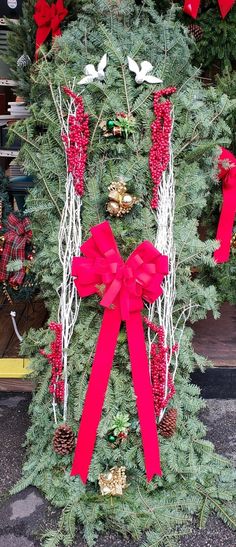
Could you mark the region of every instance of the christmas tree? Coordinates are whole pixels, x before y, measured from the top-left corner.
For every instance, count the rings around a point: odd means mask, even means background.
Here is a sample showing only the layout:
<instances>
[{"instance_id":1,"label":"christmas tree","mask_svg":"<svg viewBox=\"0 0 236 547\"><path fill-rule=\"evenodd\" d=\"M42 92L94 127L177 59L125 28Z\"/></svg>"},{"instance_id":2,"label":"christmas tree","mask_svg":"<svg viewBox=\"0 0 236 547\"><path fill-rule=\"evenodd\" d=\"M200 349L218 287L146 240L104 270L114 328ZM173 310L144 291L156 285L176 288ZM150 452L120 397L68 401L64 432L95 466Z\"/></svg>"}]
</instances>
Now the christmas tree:
<instances>
[{"instance_id":1,"label":"christmas tree","mask_svg":"<svg viewBox=\"0 0 236 547\"><path fill-rule=\"evenodd\" d=\"M31 108L31 117L16 127L25 143L21 153L27 172L31 172L37 181L27 201L27 210L32 219L34 236L38 250L35 265L50 313L50 329L39 330L23 340L22 351L32 356L31 366L37 387L31 406L32 425L27 434L28 457L24 467L24 476L15 491L32 484L41 489L54 505L63 509L58 529L48 533L47 545L72 545L77 523L83 524L87 545L93 545L98 535L109 528L138 539L146 531L145 546L175 544L194 512L199 514L201 527L205 524L209 514L213 509L231 526L235 525L232 509L227 503L233 499L232 469L227 461L215 454L213 445L204 439L205 429L197 414L204 405L197 387L190 382L189 375L197 365L203 369L207 362L192 350L192 329L185 323L204 317L210 308L217 317L215 288L203 286L192 274L192 268L202 264L213 266L212 252L216 244L211 241L201 242L197 235L198 220L206 203L209 185L214 173L214 157L217 145L228 144L227 128L221 109L226 115L232 106L226 95L220 100L213 89L203 89L198 78L198 71L191 66L188 38L171 11L164 19L157 14L150 1L138 7L133 1L98 0L92 4L83 3L78 21L70 25L49 58L45 58L36 66L34 96L39 98ZM96 294L77 301L70 317L71 336L69 345L61 354L61 345L65 335L62 325L67 309L60 306L65 285L73 293L74 284L62 259L76 234L86 243L91 233L98 238L102 221L108 221L124 261L146 239L152 244L160 237L157 227L161 195L157 204L154 182L159 178L173 183L173 159L176 185L176 200L169 213L172 222L174 213L174 244L162 234L160 253L170 243L171 264L176 268L176 292L169 305L173 307L170 323L175 325L175 347L166 345L165 330L153 308L145 305L146 333L155 343L147 345L152 363L154 401L160 432L162 474L147 482L140 429L131 377L125 322L121 326L93 454L86 486L77 475L70 477L74 440L81 418L93 359L104 312L100 304L108 278L96 286ZM170 364L168 384L170 402L163 417L165 403L155 385L155 370L158 385L162 372L161 365L171 353L174 359ZM161 128L163 163L160 172L159 149L154 137ZM144 64L142 74L135 69L134 60L139 64L148 61L152 66ZM70 226L72 236L64 246L64 233ZM107 351L104 344L101 357L101 374ZM90 439L91 434L89 422L83 433ZM74 153L79 138L79 164ZM173 122L173 153L169 140ZM156 428L148 442L155 445ZM121 269L127 282L131 271ZM174 371L176 353L178 357L178 369ZM128 214L122 214L128 202ZM76 206L77 222L73 223ZM135 344L140 348L138 335ZM95 392L94 407L98 404ZM175 245L176 260L172 252ZM86 168L83 188L85 160Z\"/></svg>"},{"instance_id":2,"label":"christmas tree","mask_svg":"<svg viewBox=\"0 0 236 547\"><path fill-rule=\"evenodd\" d=\"M11 69L12 78L16 81L16 92L26 100L30 102L32 87L32 83L34 79L34 69L33 65L35 60L35 49L37 26L34 17L37 0L28 0L22 3L22 14L17 23L10 20L6 21L10 30L8 34L8 48L4 59ZM62 29L72 20L76 18L78 7L77 3L70 0L66 0L62 3L68 11L66 18L62 22ZM52 38L52 32L50 32L50 20L47 21L46 12L45 15L45 25L49 30L48 35L43 46L44 54L50 49ZM55 4L54 0L48 0L48 6Z\"/></svg>"}]
</instances>

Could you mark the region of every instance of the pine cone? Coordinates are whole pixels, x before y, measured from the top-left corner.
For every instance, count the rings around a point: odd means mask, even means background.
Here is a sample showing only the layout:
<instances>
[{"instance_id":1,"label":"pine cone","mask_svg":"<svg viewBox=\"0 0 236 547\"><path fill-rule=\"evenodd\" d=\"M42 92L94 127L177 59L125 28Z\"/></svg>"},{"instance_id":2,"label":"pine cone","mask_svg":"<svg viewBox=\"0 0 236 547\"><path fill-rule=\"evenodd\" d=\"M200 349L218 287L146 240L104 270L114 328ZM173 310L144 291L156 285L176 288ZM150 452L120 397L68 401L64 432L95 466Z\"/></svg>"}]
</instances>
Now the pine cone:
<instances>
[{"instance_id":1,"label":"pine cone","mask_svg":"<svg viewBox=\"0 0 236 547\"><path fill-rule=\"evenodd\" d=\"M159 425L159 431L162 436L168 438L172 436L176 431L177 414L177 410L173 408L170 408L165 414L162 420Z\"/></svg>"},{"instance_id":2,"label":"pine cone","mask_svg":"<svg viewBox=\"0 0 236 547\"><path fill-rule=\"evenodd\" d=\"M188 32L195 38L196 42L200 42L203 37L203 30L199 25L195 24L190 24L188 27Z\"/></svg>"},{"instance_id":3,"label":"pine cone","mask_svg":"<svg viewBox=\"0 0 236 547\"><path fill-rule=\"evenodd\" d=\"M61 424L56 430L54 434L53 441L53 445L54 451L58 454L62 456L69 454L73 451L75 444L75 439L74 434L71 428L71 427L66 424Z\"/></svg>"},{"instance_id":4,"label":"pine cone","mask_svg":"<svg viewBox=\"0 0 236 547\"><path fill-rule=\"evenodd\" d=\"M17 63L17 67L19 68L23 68L27 67L31 65L31 60L29 56L25 53L18 58Z\"/></svg>"}]
</instances>

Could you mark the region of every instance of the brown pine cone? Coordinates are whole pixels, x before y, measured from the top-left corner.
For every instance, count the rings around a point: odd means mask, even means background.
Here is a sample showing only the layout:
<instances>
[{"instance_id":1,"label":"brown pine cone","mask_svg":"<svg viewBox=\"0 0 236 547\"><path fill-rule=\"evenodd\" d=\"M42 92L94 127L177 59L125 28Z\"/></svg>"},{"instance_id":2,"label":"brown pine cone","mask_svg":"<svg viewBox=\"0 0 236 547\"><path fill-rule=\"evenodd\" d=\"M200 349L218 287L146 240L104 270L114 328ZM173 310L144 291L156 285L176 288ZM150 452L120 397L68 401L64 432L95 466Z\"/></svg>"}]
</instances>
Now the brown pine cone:
<instances>
[{"instance_id":1,"label":"brown pine cone","mask_svg":"<svg viewBox=\"0 0 236 547\"><path fill-rule=\"evenodd\" d=\"M177 414L177 410L174 408L170 408L165 414L162 420L159 425L159 431L162 436L168 438L172 436L176 432Z\"/></svg>"},{"instance_id":2,"label":"brown pine cone","mask_svg":"<svg viewBox=\"0 0 236 547\"><path fill-rule=\"evenodd\" d=\"M62 456L69 454L73 451L75 444L75 439L74 434L70 426L66 424L61 424L56 430L54 434L53 441L53 445L54 451L58 454Z\"/></svg>"},{"instance_id":3,"label":"brown pine cone","mask_svg":"<svg viewBox=\"0 0 236 547\"><path fill-rule=\"evenodd\" d=\"M200 42L203 37L203 30L199 25L195 24L190 24L188 27L188 32L195 38L196 42Z\"/></svg>"}]
</instances>

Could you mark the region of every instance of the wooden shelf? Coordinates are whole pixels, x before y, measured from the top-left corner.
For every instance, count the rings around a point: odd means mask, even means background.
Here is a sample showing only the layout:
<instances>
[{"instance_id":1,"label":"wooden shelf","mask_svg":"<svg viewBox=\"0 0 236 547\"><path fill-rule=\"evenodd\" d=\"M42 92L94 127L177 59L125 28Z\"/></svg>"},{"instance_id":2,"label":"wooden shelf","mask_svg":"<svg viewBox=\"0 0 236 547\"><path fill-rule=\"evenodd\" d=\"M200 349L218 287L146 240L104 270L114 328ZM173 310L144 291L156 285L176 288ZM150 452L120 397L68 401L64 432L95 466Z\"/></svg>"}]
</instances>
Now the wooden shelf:
<instances>
[{"instance_id":1,"label":"wooden shelf","mask_svg":"<svg viewBox=\"0 0 236 547\"><path fill-rule=\"evenodd\" d=\"M6 19L3 17L1 17L0 20L0 26L4 26L6 27L8 26L7 23ZM18 19L10 19L11 22L18 23Z\"/></svg>"},{"instance_id":2,"label":"wooden shelf","mask_svg":"<svg viewBox=\"0 0 236 547\"><path fill-rule=\"evenodd\" d=\"M0 115L0 122L1 120L5 121L6 119L6 121L23 120L28 117L27 115L21 116L23 115L13 115L7 114L4 114Z\"/></svg>"},{"instance_id":3,"label":"wooden shelf","mask_svg":"<svg viewBox=\"0 0 236 547\"><path fill-rule=\"evenodd\" d=\"M12 86L16 86L18 82L10 79L2 79L4 78L0 79L0 86L7 86L11 87Z\"/></svg>"},{"instance_id":4,"label":"wooden shelf","mask_svg":"<svg viewBox=\"0 0 236 547\"><path fill-rule=\"evenodd\" d=\"M19 150L10 150L0 149L0 157L11 158L15 158L19 154Z\"/></svg>"}]
</instances>

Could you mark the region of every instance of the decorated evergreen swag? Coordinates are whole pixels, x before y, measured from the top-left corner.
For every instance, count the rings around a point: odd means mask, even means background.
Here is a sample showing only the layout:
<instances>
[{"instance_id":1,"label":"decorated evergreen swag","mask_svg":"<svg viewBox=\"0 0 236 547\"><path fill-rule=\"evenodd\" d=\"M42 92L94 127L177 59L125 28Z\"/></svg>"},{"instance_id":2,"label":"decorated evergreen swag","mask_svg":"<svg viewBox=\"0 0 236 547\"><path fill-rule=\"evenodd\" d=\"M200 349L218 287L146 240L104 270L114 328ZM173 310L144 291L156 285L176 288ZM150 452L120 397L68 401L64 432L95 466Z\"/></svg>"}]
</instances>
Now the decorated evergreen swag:
<instances>
[{"instance_id":1,"label":"decorated evergreen swag","mask_svg":"<svg viewBox=\"0 0 236 547\"><path fill-rule=\"evenodd\" d=\"M191 344L192 332L185 322L204 317L208 309L216 310L216 293L213 287L205 287L191 277L191 265L196 263L214 265L212 254L216 243L198 241L197 224L206 200L212 163L209 159L209 143L227 142L221 106L213 93L202 88L191 65L186 36L180 25L173 21L172 14L160 19L150 1L140 10L133 1L117 2L101 0L92 4L82 3L78 21L65 30L50 58L39 65L33 94L41 99L33 105L31 118L17 127L25 141L22 154L26 169L36 176L38 181L27 201L40 258L36 266L50 311L50 328L34 332L34 346L26 334L21 350L32 354L31 365L37 388L31 405L32 423L27 435L28 459L24 466L23 477L14 491L32 484L41 489L52 503L63 510L57 530L48 532L44 545L73 545L76 523L82 524L87 545L94 545L98 534L111 528L136 539L146 532L145 547L157 544L166 546L166 528L169 543L175 545L194 513L199 514L202 526L213 508L232 528L235 524L232 508L228 504L233 498L232 470L229 462L215 454L213 445L204 439L205 428L196 415L204 405L197 387L191 384L188 376L195 366L205 367L205 360L194 353ZM124 216L111 216L107 209L108 187L119 180L125 184L129 195L137 198L135 205ZM120 112L134 116L135 123L128 135L106 137L101 126L102 120L114 120ZM156 418L149 370L153 368L162 398L156 401ZM44 135L37 135L35 127L42 122L46 125ZM108 440L112 433L114 438L124 433L124 441ZM78 429L75 454L70 453ZM157 134L164 138L159 150ZM106 53L105 63L99 69L99 63ZM231 106L225 97L225 111ZM62 380L64 390L56 390ZM135 326L139 336L133 335Z\"/></svg>"},{"instance_id":2,"label":"decorated evergreen swag","mask_svg":"<svg viewBox=\"0 0 236 547\"><path fill-rule=\"evenodd\" d=\"M32 233L30 219L22 212L13 212L10 201L8 191L8 179L0 172L0 293L2 293L3 301L10 303L12 306L14 300L29 300L36 291L36 286L35 277L32 271L36 250L32 238Z\"/></svg>"}]
</instances>

